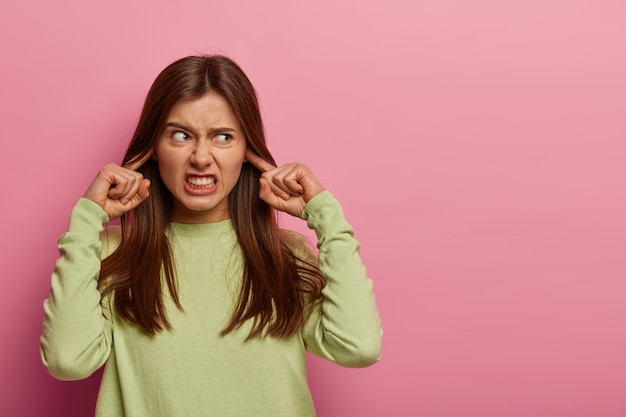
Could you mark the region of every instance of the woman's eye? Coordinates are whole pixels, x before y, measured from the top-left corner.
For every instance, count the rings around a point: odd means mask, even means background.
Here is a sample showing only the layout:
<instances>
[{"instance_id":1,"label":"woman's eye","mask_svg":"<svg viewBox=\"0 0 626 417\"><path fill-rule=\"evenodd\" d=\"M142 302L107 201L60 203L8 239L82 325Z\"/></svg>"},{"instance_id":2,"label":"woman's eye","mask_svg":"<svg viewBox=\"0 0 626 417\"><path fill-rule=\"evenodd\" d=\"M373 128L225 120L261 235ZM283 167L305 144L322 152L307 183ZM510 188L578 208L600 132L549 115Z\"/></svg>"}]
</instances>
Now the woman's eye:
<instances>
[{"instance_id":1,"label":"woman's eye","mask_svg":"<svg viewBox=\"0 0 626 417\"><path fill-rule=\"evenodd\" d=\"M215 137L216 142L221 143L225 143L229 142L232 138L232 136L228 134L217 134Z\"/></svg>"},{"instance_id":2,"label":"woman's eye","mask_svg":"<svg viewBox=\"0 0 626 417\"><path fill-rule=\"evenodd\" d=\"M172 134L172 138L177 141L185 141L189 139L189 134L188 136L185 132L179 131L177 131Z\"/></svg>"}]
</instances>

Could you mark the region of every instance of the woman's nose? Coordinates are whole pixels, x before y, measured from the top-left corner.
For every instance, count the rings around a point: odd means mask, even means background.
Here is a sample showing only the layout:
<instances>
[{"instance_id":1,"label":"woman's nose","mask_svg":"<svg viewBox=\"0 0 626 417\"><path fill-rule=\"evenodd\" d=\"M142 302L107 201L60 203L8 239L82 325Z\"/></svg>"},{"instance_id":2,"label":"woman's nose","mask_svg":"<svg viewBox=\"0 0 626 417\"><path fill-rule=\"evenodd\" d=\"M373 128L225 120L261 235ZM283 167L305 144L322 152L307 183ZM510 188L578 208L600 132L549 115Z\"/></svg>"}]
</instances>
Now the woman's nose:
<instances>
[{"instance_id":1,"label":"woman's nose","mask_svg":"<svg viewBox=\"0 0 626 417\"><path fill-rule=\"evenodd\" d=\"M191 157L191 162L195 165L199 166L203 166L210 165L214 161L213 157L212 148L208 142L209 141L198 141L195 146Z\"/></svg>"}]
</instances>

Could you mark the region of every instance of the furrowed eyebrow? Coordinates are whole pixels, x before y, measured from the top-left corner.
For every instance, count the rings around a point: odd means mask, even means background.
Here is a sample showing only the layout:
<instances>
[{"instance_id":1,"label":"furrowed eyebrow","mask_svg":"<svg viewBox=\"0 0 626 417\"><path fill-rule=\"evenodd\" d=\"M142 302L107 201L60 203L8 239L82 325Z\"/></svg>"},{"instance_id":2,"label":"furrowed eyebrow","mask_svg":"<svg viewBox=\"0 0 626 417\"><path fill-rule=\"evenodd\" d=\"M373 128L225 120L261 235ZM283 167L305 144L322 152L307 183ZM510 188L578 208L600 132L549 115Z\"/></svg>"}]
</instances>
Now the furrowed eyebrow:
<instances>
[{"instance_id":1,"label":"furrowed eyebrow","mask_svg":"<svg viewBox=\"0 0 626 417\"><path fill-rule=\"evenodd\" d=\"M231 133L236 132L236 130L232 128L226 127L219 127L217 128L213 128L209 130L209 133L214 134L227 133Z\"/></svg>"},{"instance_id":2,"label":"furrowed eyebrow","mask_svg":"<svg viewBox=\"0 0 626 417\"><path fill-rule=\"evenodd\" d=\"M169 122L165 124L166 129L168 127L172 127L187 131L192 132L193 130L189 127L185 125L175 122Z\"/></svg>"},{"instance_id":3,"label":"furrowed eyebrow","mask_svg":"<svg viewBox=\"0 0 626 417\"><path fill-rule=\"evenodd\" d=\"M236 130L232 128L228 127L218 127L210 129L208 133L213 134L228 133L232 133L236 132ZM183 124L175 122L170 122L166 123L165 128L169 127L173 127L179 129L190 132L194 132L195 131L191 128Z\"/></svg>"}]
</instances>

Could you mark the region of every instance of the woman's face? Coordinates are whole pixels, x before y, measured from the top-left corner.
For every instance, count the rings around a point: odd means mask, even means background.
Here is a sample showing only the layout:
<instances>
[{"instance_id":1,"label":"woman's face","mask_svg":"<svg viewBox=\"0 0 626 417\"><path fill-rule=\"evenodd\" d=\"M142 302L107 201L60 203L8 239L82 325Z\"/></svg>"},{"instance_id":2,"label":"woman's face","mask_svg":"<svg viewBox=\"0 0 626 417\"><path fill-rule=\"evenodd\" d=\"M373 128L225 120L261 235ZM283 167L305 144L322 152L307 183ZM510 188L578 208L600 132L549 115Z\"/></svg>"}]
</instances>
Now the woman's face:
<instances>
[{"instance_id":1,"label":"woman's face","mask_svg":"<svg viewBox=\"0 0 626 417\"><path fill-rule=\"evenodd\" d=\"M200 97L182 100L173 106L167 117L164 130L155 147L155 154L162 180L173 196L172 222L183 223L206 223L224 220L230 218L228 196L239 178L246 151L246 140L239 124L226 100L220 95L214 92L209 92Z\"/></svg>"}]
</instances>

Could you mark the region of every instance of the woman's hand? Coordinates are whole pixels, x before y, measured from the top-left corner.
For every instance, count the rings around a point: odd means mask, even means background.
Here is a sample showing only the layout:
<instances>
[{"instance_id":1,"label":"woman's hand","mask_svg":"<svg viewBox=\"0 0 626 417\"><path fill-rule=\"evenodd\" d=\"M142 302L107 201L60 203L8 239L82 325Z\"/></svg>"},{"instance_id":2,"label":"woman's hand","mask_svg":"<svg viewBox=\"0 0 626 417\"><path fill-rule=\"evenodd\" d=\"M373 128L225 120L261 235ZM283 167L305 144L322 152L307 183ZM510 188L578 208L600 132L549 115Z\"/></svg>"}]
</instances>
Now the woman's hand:
<instances>
[{"instance_id":1,"label":"woman's hand","mask_svg":"<svg viewBox=\"0 0 626 417\"><path fill-rule=\"evenodd\" d=\"M259 197L268 204L276 209L290 214L297 217L300 217L307 203L314 197L325 189L307 166L299 163L291 163L276 167L248 149L246 156L246 160L263 172L260 179L260 188Z\"/></svg>"},{"instance_id":2,"label":"woman's hand","mask_svg":"<svg viewBox=\"0 0 626 417\"><path fill-rule=\"evenodd\" d=\"M111 163L102 168L88 188L83 197L88 199L100 205L107 214L110 220L117 218L136 207L148 197L150 181L148 179L144 179L142 174L135 171L142 165L152 156L151 152L139 160L131 164L125 166L121 166Z\"/></svg>"}]
</instances>

